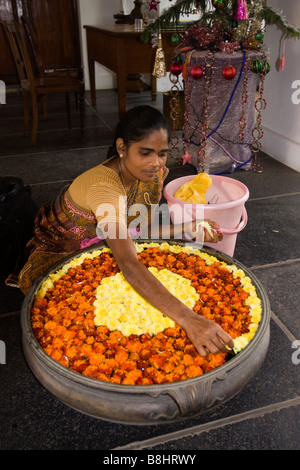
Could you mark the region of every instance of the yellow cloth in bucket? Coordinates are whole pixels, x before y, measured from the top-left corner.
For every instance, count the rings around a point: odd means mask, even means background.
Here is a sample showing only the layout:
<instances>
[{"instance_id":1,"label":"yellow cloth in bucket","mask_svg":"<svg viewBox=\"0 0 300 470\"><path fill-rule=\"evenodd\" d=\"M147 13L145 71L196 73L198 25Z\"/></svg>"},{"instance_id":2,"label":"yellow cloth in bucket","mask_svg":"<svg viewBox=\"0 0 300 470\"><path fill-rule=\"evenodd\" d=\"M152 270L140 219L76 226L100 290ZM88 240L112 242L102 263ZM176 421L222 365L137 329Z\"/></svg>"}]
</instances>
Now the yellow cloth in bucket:
<instances>
[{"instance_id":1,"label":"yellow cloth in bucket","mask_svg":"<svg viewBox=\"0 0 300 470\"><path fill-rule=\"evenodd\" d=\"M175 192L175 198L185 202L200 204L206 204L205 194L212 184L212 181L210 177L207 173L200 173L195 176L192 180L185 183Z\"/></svg>"}]
</instances>

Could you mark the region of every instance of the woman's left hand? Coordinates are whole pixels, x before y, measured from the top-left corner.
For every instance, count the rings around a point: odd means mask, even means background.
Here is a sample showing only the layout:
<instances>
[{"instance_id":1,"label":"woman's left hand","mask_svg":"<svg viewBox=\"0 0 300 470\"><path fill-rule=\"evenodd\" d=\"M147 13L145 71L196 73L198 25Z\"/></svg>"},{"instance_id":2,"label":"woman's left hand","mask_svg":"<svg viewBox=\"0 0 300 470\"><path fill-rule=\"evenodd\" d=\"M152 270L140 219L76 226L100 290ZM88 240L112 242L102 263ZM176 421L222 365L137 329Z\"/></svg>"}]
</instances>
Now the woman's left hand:
<instances>
[{"instance_id":1,"label":"woman's left hand","mask_svg":"<svg viewBox=\"0 0 300 470\"><path fill-rule=\"evenodd\" d=\"M219 242L223 239L223 235L218 224L211 220L207 219L202 222L199 222L195 221L196 227L196 231L199 230L199 225L204 231L204 240L202 241L209 243L215 243Z\"/></svg>"},{"instance_id":2,"label":"woman's left hand","mask_svg":"<svg viewBox=\"0 0 300 470\"><path fill-rule=\"evenodd\" d=\"M215 243L219 242L223 239L223 235L218 224L212 220L206 219L204 220L194 220L190 223L184 225L184 232L189 234L192 238L192 239L196 241L200 241L204 243Z\"/></svg>"}]
</instances>

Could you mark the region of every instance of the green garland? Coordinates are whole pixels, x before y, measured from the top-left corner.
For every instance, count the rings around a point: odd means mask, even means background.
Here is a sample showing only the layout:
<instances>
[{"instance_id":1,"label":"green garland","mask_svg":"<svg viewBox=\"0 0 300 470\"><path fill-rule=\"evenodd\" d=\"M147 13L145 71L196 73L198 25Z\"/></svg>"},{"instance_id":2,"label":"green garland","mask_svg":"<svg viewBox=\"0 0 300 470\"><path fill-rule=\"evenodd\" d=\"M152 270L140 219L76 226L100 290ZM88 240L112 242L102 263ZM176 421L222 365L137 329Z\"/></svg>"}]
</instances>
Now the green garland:
<instances>
[{"instance_id":1,"label":"green garland","mask_svg":"<svg viewBox=\"0 0 300 470\"><path fill-rule=\"evenodd\" d=\"M179 29L180 16L186 14L190 13L195 4L195 0L182 0L182 1L171 7L153 23L148 25L144 30L141 36L141 40L147 43L150 39L152 34L161 31L169 29ZM222 23L232 21L233 17L233 12L235 12L237 5L237 0L229 0L226 7L222 10L213 9L211 0L200 0L196 1L197 7L201 14L201 18L200 20L189 23L189 26L199 23L207 24L214 19ZM257 0L254 5L260 8L258 14L258 18L265 21L266 25L274 25L282 30L285 38L289 38L300 39L300 29L287 22L278 12L260 0ZM249 2L249 9L251 9L252 1L250 6Z\"/></svg>"},{"instance_id":2,"label":"green garland","mask_svg":"<svg viewBox=\"0 0 300 470\"><path fill-rule=\"evenodd\" d=\"M260 17L268 25L275 25L282 30L286 38L290 38L299 39L300 37L300 29L294 26L289 23L277 12L270 7L263 3L261 12Z\"/></svg>"}]
</instances>

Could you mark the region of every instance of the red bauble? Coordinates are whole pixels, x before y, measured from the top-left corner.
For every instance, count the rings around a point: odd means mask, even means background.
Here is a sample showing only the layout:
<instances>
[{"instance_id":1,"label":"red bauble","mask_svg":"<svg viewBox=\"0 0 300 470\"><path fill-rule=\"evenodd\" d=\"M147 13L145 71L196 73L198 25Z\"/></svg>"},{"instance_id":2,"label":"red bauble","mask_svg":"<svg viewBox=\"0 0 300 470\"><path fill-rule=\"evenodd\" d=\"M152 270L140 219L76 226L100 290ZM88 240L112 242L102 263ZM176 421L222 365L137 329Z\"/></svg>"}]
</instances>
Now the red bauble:
<instances>
[{"instance_id":1,"label":"red bauble","mask_svg":"<svg viewBox=\"0 0 300 470\"><path fill-rule=\"evenodd\" d=\"M229 65L225 67L222 72L223 77L227 80L232 80L236 75L236 69L231 65Z\"/></svg>"},{"instance_id":2,"label":"red bauble","mask_svg":"<svg viewBox=\"0 0 300 470\"><path fill-rule=\"evenodd\" d=\"M182 73L183 66L182 65L180 62L176 61L177 62L173 62L170 67L170 70L173 75L178 76Z\"/></svg>"},{"instance_id":3,"label":"red bauble","mask_svg":"<svg viewBox=\"0 0 300 470\"><path fill-rule=\"evenodd\" d=\"M198 80L202 77L203 73L203 68L201 66L197 65L196 65L194 66L193 66L190 72L192 77L196 80Z\"/></svg>"}]
</instances>

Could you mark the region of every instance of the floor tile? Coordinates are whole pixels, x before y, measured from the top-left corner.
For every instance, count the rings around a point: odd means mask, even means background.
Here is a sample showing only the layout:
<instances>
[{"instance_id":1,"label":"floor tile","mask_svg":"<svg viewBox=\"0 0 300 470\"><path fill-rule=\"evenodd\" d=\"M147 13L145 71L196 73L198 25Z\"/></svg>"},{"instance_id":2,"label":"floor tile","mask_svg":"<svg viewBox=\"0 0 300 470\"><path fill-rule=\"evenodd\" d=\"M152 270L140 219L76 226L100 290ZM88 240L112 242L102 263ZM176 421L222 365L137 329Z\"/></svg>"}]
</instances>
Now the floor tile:
<instances>
[{"instance_id":1,"label":"floor tile","mask_svg":"<svg viewBox=\"0 0 300 470\"><path fill-rule=\"evenodd\" d=\"M107 146L97 146L99 147L85 148L61 149L61 150L33 153L29 153L20 157L19 155L0 158L0 171L2 176L14 176L23 178L24 184L38 184L42 185L44 183L68 180L72 180L81 173L102 162L106 159L107 150Z\"/></svg>"},{"instance_id":2,"label":"floor tile","mask_svg":"<svg viewBox=\"0 0 300 470\"><path fill-rule=\"evenodd\" d=\"M250 195L249 200L253 199L290 193L299 193L300 189L300 173L273 159L264 153L260 153L257 160L264 170L260 173L253 171L238 170L230 174L224 174L225 177L235 178L243 183L248 187Z\"/></svg>"},{"instance_id":3,"label":"floor tile","mask_svg":"<svg viewBox=\"0 0 300 470\"><path fill-rule=\"evenodd\" d=\"M299 212L300 194L294 195L286 195L281 197L265 198L250 200L246 203L246 207L248 214L248 222L246 226L238 235L234 257L247 266L254 266L277 262L283 260L290 260L300 258L300 250L299 237L300 223Z\"/></svg>"},{"instance_id":4,"label":"floor tile","mask_svg":"<svg viewBox=\"0 0 300 470\"><path fill-rule=\"evenodd\" d=\"M66 128L51 132L46 132L43 138L38 139L35 146L31 147L28 138L19 134L11 136L12 135L3 136L1 140L1 152L0 156L15 155L21 155L31 153L37 153L51 151L58 151L67 150L71 148L83 148L107 145L108 147L111 143L113 134L104 127L94 126L96 127L87 128L82 136L79 126L69 131Z\"/></svg>"},{"instance_id":5,"label":"floor tile","mask_svg":"<svg viewBox=\"0 0 300 470\"><path fill-rule=\"evenodd\" d=\"M158 445L144 448L149 451L154 450L158 452L161 450L175 451L184 450L186 455L193 455L193 451L219 450L299 450L299 445L300 405L266 414L261 417L249 419L238 423L226 425L208 432L204 432L199 435L192 434L187 437L173 441L169 441L162 445Z\"/></svg>"},{"instance_id":6,"label":"floor tile","mask_svg":"<svg viewBox=\"0 0 300 470\"><path fill-rule=\"evenodd\" d=\"M299 297L297 294L299 290L300 280L300 261L296 261L294 262L283 262L276 265L265 266L262 268L252 268L252 272L258 277L270 299L271 309L295 338L300 339L300 320Z\"/></svg>"}]
</instances>

